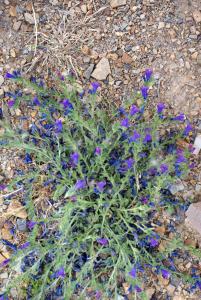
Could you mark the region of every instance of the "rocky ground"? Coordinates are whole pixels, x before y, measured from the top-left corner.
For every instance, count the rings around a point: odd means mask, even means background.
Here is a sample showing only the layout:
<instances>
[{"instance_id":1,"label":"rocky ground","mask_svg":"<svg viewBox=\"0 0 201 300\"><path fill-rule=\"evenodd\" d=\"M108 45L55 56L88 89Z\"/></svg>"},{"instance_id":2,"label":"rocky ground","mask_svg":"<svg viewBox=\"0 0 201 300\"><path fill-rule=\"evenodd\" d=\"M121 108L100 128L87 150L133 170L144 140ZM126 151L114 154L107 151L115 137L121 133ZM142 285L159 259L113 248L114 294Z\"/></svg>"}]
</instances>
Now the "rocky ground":
<instances>
[{"instance_id":1,"label":"rocky ground","mask_svg":"<svg viewBox=\"0 0 201 300\"><path fill-rule=\"evenodd\" d=\"M152 92L151 101L158 101L165 102L171 111L178 112L184 112L193 123L198 135L201 130L201 88L200 84L201 68L201 13L199 0L78 0L38 0L34 1L12 0L0 0L0 99L7 99L4 94L10 90L9 83L3 77L6 71L20 69L25 76L33 75L43 77L50 85L59 70L65 75L72 68L79 83L85 85L94 79L100 81L103 98L108 102L112 99L118 105L131 96L133 91L138 89L141 75L145 68L153 69L156 81L155 87ZM173 300L194 299L200 299L199 295L190 295L184 286L177 283L160 281L153 286L149 288L150 299L165 299L164 292ZM198 201L201 194L200 156L196 154L195 159L197 166L189 181L183 182L181 191L183 199L193 198ZM1 180L12 178L13 170L20 163L17 155L4 150L1 154ZM12 238L9 234L9 228L4 225L5 213L1 218L1 236L8 240ZM26 212L21 211L21 216L15 214L22 232L26 217ZM16 207L8 208L4 203L0 210L13 216ZM192 243L196 243L194 234L187 230L183 235ZM10 255L7 248L3 245L1 251L3 255L2 260ZM9 273L4 270L0 277L3 285L6 281ZM12 112L12 118L17 118L23 113L18 109ZM3 114L9 116L4 101L1 102ZM190 268L192 263L188 259L180 264ZM161 296L153 297L155 290L161 290ZM21 204L13 203L17 206Z\"/></svg>"}]
</instances>

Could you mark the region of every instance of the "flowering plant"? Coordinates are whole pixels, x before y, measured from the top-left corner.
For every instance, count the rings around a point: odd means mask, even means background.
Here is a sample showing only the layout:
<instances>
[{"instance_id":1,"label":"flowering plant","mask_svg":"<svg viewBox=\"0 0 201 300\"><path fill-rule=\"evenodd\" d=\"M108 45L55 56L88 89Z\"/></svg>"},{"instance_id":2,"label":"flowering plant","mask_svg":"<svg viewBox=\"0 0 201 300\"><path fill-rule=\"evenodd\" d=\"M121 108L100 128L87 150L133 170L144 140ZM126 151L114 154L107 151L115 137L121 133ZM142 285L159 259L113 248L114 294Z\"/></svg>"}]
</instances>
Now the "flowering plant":
<instances>
[{"instance_id":1,"label":"flowering plant","mask_svg":"<svg viewBox=\"0 0 201 300\"><path fill-rule=\"evenodd\" d=\"M28 129L12 129L9 124L4 124L3 147L13 147L24 150L23 159L27 168L10 183L10 189L20 185L23 189L23 202L28 212L27 231L27 241L12 248L13 256L2 265L8 265L17 273L5 289L5 295L9 294L10 287L16 286L19 290L20 299L75 299L84 299L89 296L99 299L106 297L117 299L118 295L139 294L142 299L146 299L144 284L147 274L157 274L168 280L172 276L181 276L174 262L175 253L180 249L187 250L178 236L170 238L168 234L174 230L174 225L165 227L158 219L166 210L174 215L176 208L182 209L187 206L171 194L171 187L177 178L186 175L190 166L189 160L191 148L183 149L176 145L176 140L188 136L192 128L183 115L171 117L164 113L166 106L160 102L147 119L145 112L148 108L148 92L153 83L152 71L147 69L143 77L144 82L140 92L117 111L107 112L97 100L97 95L100 85L94 82L88 91L79 91L72 76L68 78L73 88L67 89L67 80L62 77L58 88L48 90L43 83L33 78L29 81L22 78L18 71L5 76L33 90L35 96L23 95L22 91L9 95L8 105L12 110L24 100L28 101L28 107L38 113L37 119L31 123ZM36 190L48 189L48 202L43 197L38 202L35 196ZM200 281L195 277L193 282L195 287L199 287ZM178 121L182 124L182 131L178 131ZM129 285L126 290L122 287L125 282ZM138 98L141 104L137 105Z\"/></svg>"}]
</instances>

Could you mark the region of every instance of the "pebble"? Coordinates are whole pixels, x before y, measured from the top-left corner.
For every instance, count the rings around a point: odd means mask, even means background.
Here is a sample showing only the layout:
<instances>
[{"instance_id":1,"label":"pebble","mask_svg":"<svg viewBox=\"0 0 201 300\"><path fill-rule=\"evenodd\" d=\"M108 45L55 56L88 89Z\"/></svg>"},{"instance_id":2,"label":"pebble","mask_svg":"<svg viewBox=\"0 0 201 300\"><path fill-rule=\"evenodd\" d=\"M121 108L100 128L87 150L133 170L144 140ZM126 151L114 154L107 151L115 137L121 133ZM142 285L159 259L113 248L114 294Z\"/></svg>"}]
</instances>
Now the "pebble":
<instances>
[{"instance_id":1,"label":"pebble","mask_svg":"<svg viewBox=\"0 0 201 300\"><path fill-rule=\"evenodd\" d=\"M193 154L198 155L200 151L201 147L201 135L197 135L194 142L194 146L193 144L195 151L194 149Z\"/></svg>"},{"instance_id":2,"label":"pebble","mask_svg":"<svg viewBox=\"0 0 201 300\"><path fill-rule=\"evenodd\" d=\"M4 82L4 78L1 74L0 77L0 87Z\"/></svg>"},{"instance_id":3,"label":"pebble","mask_svg":"<svg viewBox=\"0 0 201 300\"><path fill-rule=\"evenodd\" d=\"M122 6L126 5L126 2L128 1L124 0L111 0L110 4L112 8L119 8L117 7Z\"/></svg>"},{"instance_id":4,"label":"pebble","mask_svg":"<svg viewBox=\"0 0 201 300\"><path fill-rule=\"evenodd\" d=\"M0 276L1 279L7 279L8 277L8 273L4 272L5 273L1 273Z\"/></svg>"},{"instance_id":5,"label":"pebble","mask_svg":"<svg viewBox=\"0 0 201 300\"><path fill-rule=\"evenodd\" d=\"M84 4L82 5L81 6L81 10L85 15L87 12L87 6L88 5Z\"/></svg>"},{"instance_id":6,"label":"pebble","mask_svg":"<svg viewBox=\"0 0 201 300\"><path fill-rule=\"evenodd\" d=\"M13 28L16 32L17 31L20 29L22 22L23 21L15 21L13 24Z\"/></svg>"},{"instance_id":7,"label":"pebble","mask_svg":"<svg viewBox=\"0 0 201 300\"><path fill-rule=\"evenodd\" d=\"M196 23L201 23L201 12L198 10L197 10L193 12L193 17Z\"/></svg>"},{"instance_id":8,"label":"pebble","mask_svg":"<svg viewBox=\"0 0 201 300\"><path fill-rule=\"evenodd\" d=\"M169 189L170 191L173 195L177 193L178 192L183 191L185 187L184 186L181 180L178 180L176 184L171 185Z\"/></svg>"},{"instance_id":9,"label":"pebble","mask_svg":"<svg viewBox=\"0 0 201 300\"><path fill-rule=\"evenodd\" d=\"M159 22L158 27L158 29L163 29L165 27L165 23L163 22Z\"/></svg>"},{"instance_id":10,"label":"pebble","mask_svg":"<svg viewBox=\"0 0 201 300\"><path fill-rule=\"evenodd\" d=\"M107 77L111 72L109 61L107 58L103 57L96 66L96 67L91 76L97 80L105 80Z\"/></svg>"},{"instance_id":11,"label":"pebble","mask_svg":"<svg viewBox=\"0 0 201 300\"><path fill-rule=\"evenodd\" d=\"M18 16L17 15L16 7L15 6L11 6L9 10L9 12L10 16L14 17Z\"/></svg>"},{"instance_id":12,"label":"pebble","mask_svg":"<svg viewBox=\"0 0 201 300\"><path fill-rule=\"evenodd\" d=\"M27 228L26 225L26 220L22 219L17 219L17 229L21 232L25 232Z\"/></svg>"},{"instance_id":13,"label":"pebble","mask_svg":"<svg viewBox=\"0 0 201 300\"><path fill-rule=\"evenodd\" d=\"M176 288L174 287L176 286L174 286L170 284L169 284L166 289L167 289L168 292L170 296L173 296L174 293Z\"/></svg>"},{"instance_id":14,"label":"pebble","mask_svg":"<svg viewBox=\"0 0 201 300\"><path fill-rule=\"evenodd\" d=\"M91 75L91 73L92 73L94 68L94 64L90 64L86 71L84 72L83 76L87 79L89 79Z\"/></svg>"},{"instance_id":15,"label":"pebble","mask_svg":"<svg viewBox=\"0 0 201 300\"><path fill-rule=\"evenodd\" d=\"M186 218L185 222L188 227L192 228L198 232L201 236L201 202L196 202L198 203L193 203L191 204L186 212L186 214L187 218Z\"/></svg>"},{"instance_id":16,"label":"pebble","mask_svg":"<svg viewBox=\"0 0 201 300\"><path fill-rule=\"evenodd\" d=\"M34 18L32 14L28 13L25 13L24 16L27 23L31 24L35 24Z\"/></svg>"},{"instance_id":17,"label":"pebble","mask_svg":"<svg viewBox=\"0 0 201 300\"><path fill-rule=\"evenodd\" d=\"M131 64L133 61L132 57L128 54L127 53L123 53L122 60L123 63L127 64Z\"/></svg>"}]
</instances>

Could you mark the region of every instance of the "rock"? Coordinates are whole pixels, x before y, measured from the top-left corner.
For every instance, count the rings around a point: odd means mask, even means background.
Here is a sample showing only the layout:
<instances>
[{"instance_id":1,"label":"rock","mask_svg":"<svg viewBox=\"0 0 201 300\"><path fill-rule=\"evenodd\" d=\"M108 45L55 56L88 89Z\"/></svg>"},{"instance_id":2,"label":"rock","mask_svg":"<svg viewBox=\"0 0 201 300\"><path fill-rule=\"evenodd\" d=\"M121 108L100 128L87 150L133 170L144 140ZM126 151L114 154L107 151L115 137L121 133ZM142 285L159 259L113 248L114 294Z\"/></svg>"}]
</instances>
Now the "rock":
<instances>
[{"instance_id":1,"label":"rock","mask_svg":"<svg viewBox=\"0 0 201 300\"><path fill-rule=\"evenodd\" d=\"M180 191L183 191L185 187L184 186L181 180L177 180L177 182L169 187L169 190L173 195Z\"/></svg>"},{"instance_id":2,"label":"rock","mask_svg":"<svg viewBox=\"0 0 201 300\"><path fill-rule=\"evenodd\" d=\"M0 77L0 87L4 82L4 78L1 74Z\"/></svg>"},{"instance_id":3,"label":"rock","mask_svg":"<svg viewBox=\"0 0 201 300\"><path fill-rule=\"evenodd\" d=\"M94 64L90 64L90 65L84 73L83 76L87 79L89 79L91 75L91 73L92 73L94 68Z\"/></svg>"},{"instance_id":4,"label":"rock","mask_svg":"<svg viewBox=\"0 0 201 300\"><path fill-rule=\"evenodd\" d=\"M184 297L179 295L177 295L173 297L173 300L184 300Z\"/></svg>"},{"instance_id":5,"label":"rock","mask_svg":"<svg viewBox=\"0 0 201 300\"><path fill-rule=\"evenodd\" d=\"M197 10L193 12L193 17L196 23L200 23L201 21L201 12L198 10Z\"/></svg>"},{"instance_id":6,"label":"rock","mask_svg":"<svg viewBox=\"0 0 201 300\"><path fill-rule=\"evenodd\" d=\"M25 232L27 228L26 224L26 220L22 219L17 219L17 229L21 232Z\"/></svg>"},{"instance_id":7,"label":"rock","mask_svg":"<svg viewBox=\"0 0 201 300\"><path fill-rule=\"evenodd\" d=\"M87 45L84 45L81 49L82 53L86 55L90 55L91 50L90 49Z\"/></svg>"},{"instance_id":8,"label":"rock","mask_svg":"<svg viewBox=\"0 0 201 300\"><path fill-rule=\"evenodd\" d=\"M18 16L17 15L16 7L15 6L11 6L9 10L9 12L10 16L14 17Z\"/></svg>"},{"instance_id":9,"label":"rock","mask_svg":"<svg viewBox=\"0 0 201 300\"><path fill-rule=\"evenodd\" d=\"M148 300L152 299L152 297L155 292L155 288L148 288L145 292L148 299Z\"/></svg>"},{"instance_id":10,"label":"rock","mask_svg":"<svg viewBox=\"0 0 201 300\"><path fill-rule=\"evenodd\" d=\"M200 67L201 65L201 54L198 54L197 59L197 63Z\"/></svg>"},{"instance_id":11,"label":"rock","mask_svg":"<svg viewBox=\"0 0 201 300\"><path fill-rule=\"evenodd\" d=\"M111 72L110 66L109 62L107 58L103 57L96 66L96 67L91 76L96 79L99 80L105 80L107 77Z\"/></svg>"},{"instance_id":12,"label":"rock","mask_svg":"<svg viewBox=\"0 0 201 300\"><path fill-rule=\"evenodd\" d=\"M28 13L25 13L24 16L27 23L31 24L35 24L34 18L32 14Z\"/></svg>"},{"instance_id":13,"label":"rock","mask_svg":"<svg viewBox=\"0 0 201 300\"><path fill-rule=\"evenodd\" d=\"M163 29L165 27L165 23L163 22L159 22L158 29Z\"/></svg>"},{"instance_id":14,"label":"rock","mask_svg":"<svg viewBox=\"0 0 201 300\"><path fill-rule=\"evenodd\" d=\"M197 243L196 240L194 240L187 238L184 242L185 245L196 247Z\"/></svg>"},{"instance_id":15,"label":"rock","mask_svg":"<svg viewBox=\"0 0 201 300\"><path fill-rule=\"evenodd\" d=\"M16 31L18 31L20 29L22 22L23 21L15 21L13 25L13 29Z\"/></svg>"},{"instance_id":16,"label":"rock","mask_svg":"<svg viewBox=\"0 0 201 300\"><path fill-rule=\"evenodd\" d=\"M85 15L87 12L87 6L88 5L84 4L82 5L81 6L81 10Z\"/></svg>"},{"instance_id":17,"label":"rock","mask_svg":"<svg viewBox=\"0 0 201 300\"><path fill-rule=\"evenodd\" d=\"M185 221L186 225L192 228L198 232L201 236L201 202L197 202L199 203L193 203L191 204L186 212L186 215L187 217Z\"/></svg>"},{"instance_id":18,"label":"rock","mask_svg":"<svg viewBox=\"0 0 201 300\"><path fill-rule=\"evenodd\" d=\"M133 60L131 56L126 53L123 53L122 60L123 63L127 64L131 64Z\"/></svg>"},{"instance_id":19,"label":"rock","mask_svg":"<svg viewBox=\"0 0 201 300\"><path fill-rule=\"evenodd\" d=\"M26 219L27 217L27 213L24 206L22 206L22 204L17 200L12 200L12 201L9 205L7 212L7 215L11 215L19 218Z\"/></svg>"},{"instance_id":20,"label":"rock","mask_svg":"<svg viewBox=\"0 0 201 300\"><path fill-rule=\"evenodd\" d=\"M172 285L170 284L169 284L166 289L167 289L169 295L172 296L173 296L174 293L176 288L174 288L176 287Z\"/></svg>"},{"instance_id":21,"label":"rock","mask_svg":"<svg viewBox=\"0 0 201 300\"><path fill-rule=\"evenodd\" d=\"M12 236L9 229L4 227L1 229L1 234L2 238L9 241L12 240Z\"/></svg>"},{"instance_id":22,"label":"rock","mask_svg":"<svg viewBox=\"0 0 201 300\"><path fill-rule=\"evenodd\" d=\"M8 277L8 273L5 272L0 274L0 279L7 279Z\"/></svg>"},{"instance_id":23,"label":"rock","mask_svg":"<svg viewBox=\"0 0 201 300\"><path fill-rule=\"evenodd\" d=\"M10 52L11 57L15 58L16 56L16 54L15 49L11 49Z\"/></svg>"},{"instance_id":24,"label":"rock","mask_svg":"<svg viewBox=\"0 0 201 300\"><path fill-rule=\"evenodd\" d=\"M108 59L113 59L111 60L116 61L118 59L118 55L115 53L109 53L107 56Z\"/></svg>"},{"instance_id":25,"label":"rock","mask_svg":"<svg viewBox=\"0 0 201 300\"><path fill-rule=\"evenodd\" d=\"M198 155L200 151L201 147L201 135L199 135L201 134L197 135L194 142L194 147L193 145L194 149L193 154Z\"/></svg>"},{"instance_id":26,"label":"rock","mask_svg":"<svg viewBox=\"0 0 201 300\"><path fill-rule=\"evenodd\" d=\"M117 7L126 5L126 2L128 1L124 0L111 0L110 4L112 8L117 8Z\"/></svg>"}]
</instances>

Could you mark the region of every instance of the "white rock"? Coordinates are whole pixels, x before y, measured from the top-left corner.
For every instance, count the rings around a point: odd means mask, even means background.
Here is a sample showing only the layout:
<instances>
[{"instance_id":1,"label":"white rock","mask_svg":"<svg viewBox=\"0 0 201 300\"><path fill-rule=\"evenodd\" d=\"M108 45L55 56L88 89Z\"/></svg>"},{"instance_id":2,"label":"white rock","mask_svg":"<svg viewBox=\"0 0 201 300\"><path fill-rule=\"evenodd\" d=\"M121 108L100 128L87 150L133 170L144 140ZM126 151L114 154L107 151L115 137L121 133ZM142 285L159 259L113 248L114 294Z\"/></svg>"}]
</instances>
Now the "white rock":
<instances>
[{"instance_id":1,"label":"white rock","mask_svg":"<svg viewBox=\"0 0 201 300\"><path fill-rule=\"evenodd\" d=\"M186 212L186 215L187 217L185 221L187 226L188 226L192 228L198 232L201 236L201 202L197 202L199 203L193 203L191 204Z\"/></svg>"},{"instance_id":2,"label":"white rock","mask_svg":"<svg viewBox=\"0 0 201 300\"><path fill-rule=\"evenodd\" d=\"M165 27L165 23L163 22L159 22L158 29L161 29Z\"/></svg>"},{"instance_id":3,"label":"white rock","mask_svg":"<svg viewBox=\"0 0 201 300\"><path fill-rule=\"evenodd\" d=\"M26 22L28 22L30 24L35 24L34 18L32 14L28 13L25 13L24 15Z\"/></svg>"},{"instance_id":4,"label":"white rock","mask_svg":"<svg viewBox=\"0 0 201 300\"><path fill-rule=\"evenodd\" d=\"M126 5L126 2L128 1L124 0L111 0L110 4L112 8L117 8L117 7Z\"/></svg>"},{"instance_id":5,"label":"white rock","mask_svg":"<svg viewBox=\"0 0 201 300\"><path fill-rule=\"evenodd\" d=\"M1 74L0 77L0 87L4 82L4 78Z\"/></svg>"},{"instance_id":6,"label":"white rock","mask_svg":"<svg viewBox=\"0 0 201 300\"><path fill-rule=\"evenodd\" d=\"M181 180L177 180L177 182L169 187L169 190L173 195L180 191L184 190L185 187L184 186Z\"/></svg>"},{"instance_id":7,"label":"white rock","mask_svg":"<svg viewBox=\"0 0 201 300\"><path fill-rule=\"evenodd\" d=\"M96 66L96 67L91 76L97 80L105 80L107 77L111 72L110 65L108 59L104 57L105 58L102 58Z\"/></svg>"},{"instance_id":8,"label":"white rock","mask_svg":"<svg viewBox=\"0 0 201 300\"><path fill-rule=\"evenodd\" d=\"M81 11L86 14L87 12L87 6L88 5L84 4L82 5L81 6Z\"/></svg>"},{"instance_id":9,"label":"white rock","mask_svg":"<svg viewBox=\"0 0 201 300\"><path fill-rule=\"evenodd\" d=\"M194 145L195 151L194 149L193 154L198 155L199 152L201 148L201 135L197 135L195 139Z\"/></svg>"}]
</instances>

